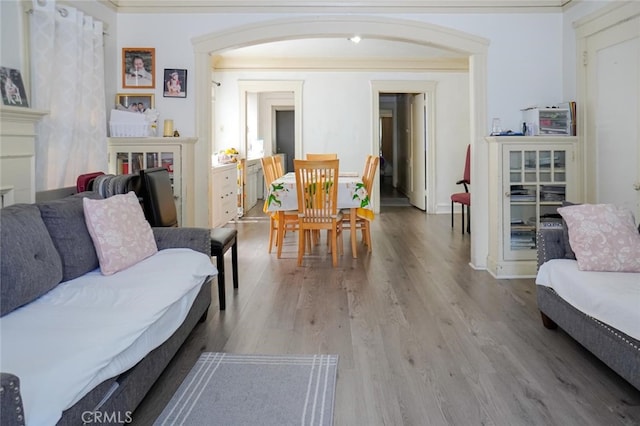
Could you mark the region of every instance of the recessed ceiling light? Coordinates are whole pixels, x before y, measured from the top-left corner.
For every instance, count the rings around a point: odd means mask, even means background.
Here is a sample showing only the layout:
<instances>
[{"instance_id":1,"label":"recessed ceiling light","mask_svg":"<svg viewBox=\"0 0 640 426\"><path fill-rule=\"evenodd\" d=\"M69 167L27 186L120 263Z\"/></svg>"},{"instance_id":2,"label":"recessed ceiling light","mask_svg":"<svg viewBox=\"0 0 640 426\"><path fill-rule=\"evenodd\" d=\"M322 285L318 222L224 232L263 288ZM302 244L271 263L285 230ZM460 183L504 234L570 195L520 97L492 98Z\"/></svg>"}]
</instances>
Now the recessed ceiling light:
<instances>
[{"instance_id":1,"label":"recessed ceiling light","mask_svg":"<svg viewBox=\"0 0 640 426\"><path fill-rule=\"evenodd\" d=\"M361 37L356 35L357 36L354 36L348 39L352 42L356 44L357 44L361 41Z\"/></svg>"}]
</instances>

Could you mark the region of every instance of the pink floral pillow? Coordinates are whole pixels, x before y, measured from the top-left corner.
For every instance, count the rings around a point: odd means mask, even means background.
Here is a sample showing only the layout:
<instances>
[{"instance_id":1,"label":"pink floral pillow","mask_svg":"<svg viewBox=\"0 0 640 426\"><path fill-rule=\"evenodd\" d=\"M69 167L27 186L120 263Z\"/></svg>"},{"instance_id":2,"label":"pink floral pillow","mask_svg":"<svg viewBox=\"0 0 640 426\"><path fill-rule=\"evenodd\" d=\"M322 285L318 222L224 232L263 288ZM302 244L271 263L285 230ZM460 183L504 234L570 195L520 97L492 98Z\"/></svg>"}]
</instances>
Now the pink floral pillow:
<instances>
[{"instance_id":1,"label":"pink floral pillow","mask_svg":"<svg viewBox=\"0 0 640 426\"><path fill-rule=\"evenodd\" d=\"M97 254L102 274L109 275L127 268L152 255L158 251L154 236L150 226L145 217L137 197L134 192L116 195L105 199L94 200L83 198L83 205L87 227L93 241Z\"/></svg>"},{"instance_id":2,"label":"pink floral pillow","mask_svg":"<svg viewBox=\"0 0 640 426\"><path fill-rule=\"evenodd\" d=\"M567 222L570 245L575 253L579 269L587 271L640 272L640 234L635 227L633 215L628 209L620 208L610 204L584 204L558 208L558 211Z\"/></svg>"}]
</instances>

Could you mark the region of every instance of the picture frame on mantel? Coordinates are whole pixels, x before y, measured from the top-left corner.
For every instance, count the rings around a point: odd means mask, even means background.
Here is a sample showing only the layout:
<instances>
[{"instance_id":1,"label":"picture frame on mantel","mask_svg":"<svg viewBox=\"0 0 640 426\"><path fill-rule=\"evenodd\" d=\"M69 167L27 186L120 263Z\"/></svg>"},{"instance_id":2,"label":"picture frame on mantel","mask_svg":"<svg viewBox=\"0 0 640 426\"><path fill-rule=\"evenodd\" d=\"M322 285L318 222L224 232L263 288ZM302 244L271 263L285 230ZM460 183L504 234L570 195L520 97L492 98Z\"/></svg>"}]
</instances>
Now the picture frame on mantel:
<instances>
[{"instance_id":1,"label":"picture frame on mantel","mask_svg":"<svg viewBox=\"0 0 640 426\"><path fill-rule=\"evenodd\" d=\"M141 48L135 47L133 48L122 48L122 84L123 88L155 88L155 48Z\"/></svg>"},{"instance_id":2,"label":"picture frame on mantel","mask_svg":"<svg viewBox=\"0 0 640 426\"><path fill-rule=\"evenodd\" d=\"M29 108L28 101L21 74L19 70L5 67L0 67L0 89L2 96L3 104L9 106L22 107Z\"/></svg>"},{"instance_id":3,"label":"picture frame on mantel","mask_svg":"<svg viewBox=\"0 0 640 426\"><path fill-rule=\"evenodd\" d=\"M154 94L150 93L120 93L116 95L116 109L142 113L143 112L150 108L155 109Z\"/></svg>"}]
</instances>

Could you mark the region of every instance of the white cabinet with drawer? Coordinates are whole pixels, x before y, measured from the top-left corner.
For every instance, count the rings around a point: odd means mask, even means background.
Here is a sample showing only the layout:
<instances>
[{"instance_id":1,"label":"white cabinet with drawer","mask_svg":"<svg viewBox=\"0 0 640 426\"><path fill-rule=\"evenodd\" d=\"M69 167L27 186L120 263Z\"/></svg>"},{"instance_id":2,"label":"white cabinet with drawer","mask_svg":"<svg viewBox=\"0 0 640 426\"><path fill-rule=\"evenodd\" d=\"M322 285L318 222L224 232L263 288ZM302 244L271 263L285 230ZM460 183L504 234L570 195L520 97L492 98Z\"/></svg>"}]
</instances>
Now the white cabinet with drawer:
<instances>
[{"instance_id":1,"label":"white cabinet with drawer","mask_svg":"<svg viewBox=\"0 0 640 426\"><path fill-rule=\"evenodd\" d=\"M211 224L213 227L222 226L237 216L237 204L238 180L237 164L233 163L234 164L220 165L212 168L212 209L211 207L212 217Z\"/></svg>"}]
</instances>

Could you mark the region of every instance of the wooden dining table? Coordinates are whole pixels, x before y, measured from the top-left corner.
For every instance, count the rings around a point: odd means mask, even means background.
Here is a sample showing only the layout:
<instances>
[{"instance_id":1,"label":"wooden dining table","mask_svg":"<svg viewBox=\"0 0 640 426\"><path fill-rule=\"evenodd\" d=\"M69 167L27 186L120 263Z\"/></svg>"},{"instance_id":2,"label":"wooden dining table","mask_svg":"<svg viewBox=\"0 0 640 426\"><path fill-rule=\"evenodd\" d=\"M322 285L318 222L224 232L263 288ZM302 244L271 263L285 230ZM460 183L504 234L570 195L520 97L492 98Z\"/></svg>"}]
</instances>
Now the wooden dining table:
<instances>
[{"instance_id":1,"label":"wooden dining table","mask_svg":"<svg viewBox=\"0 0 640 426\"><path fill-rule=\"evenodd\" d=\"M338 181L338 209L350 209L350 221L352 254L353 258L357 258L357 245L355 228L356 216L358 215L372 219L373 213L369 197L362 179L356 172L344 172L339 174ZM278 224L284 223L284 211L298 211L298 205L295 172L289 172L279 178L275 179L267 189L267 193L265 197L265 212L278 212Z\"/></svg>"}]
</instances>

